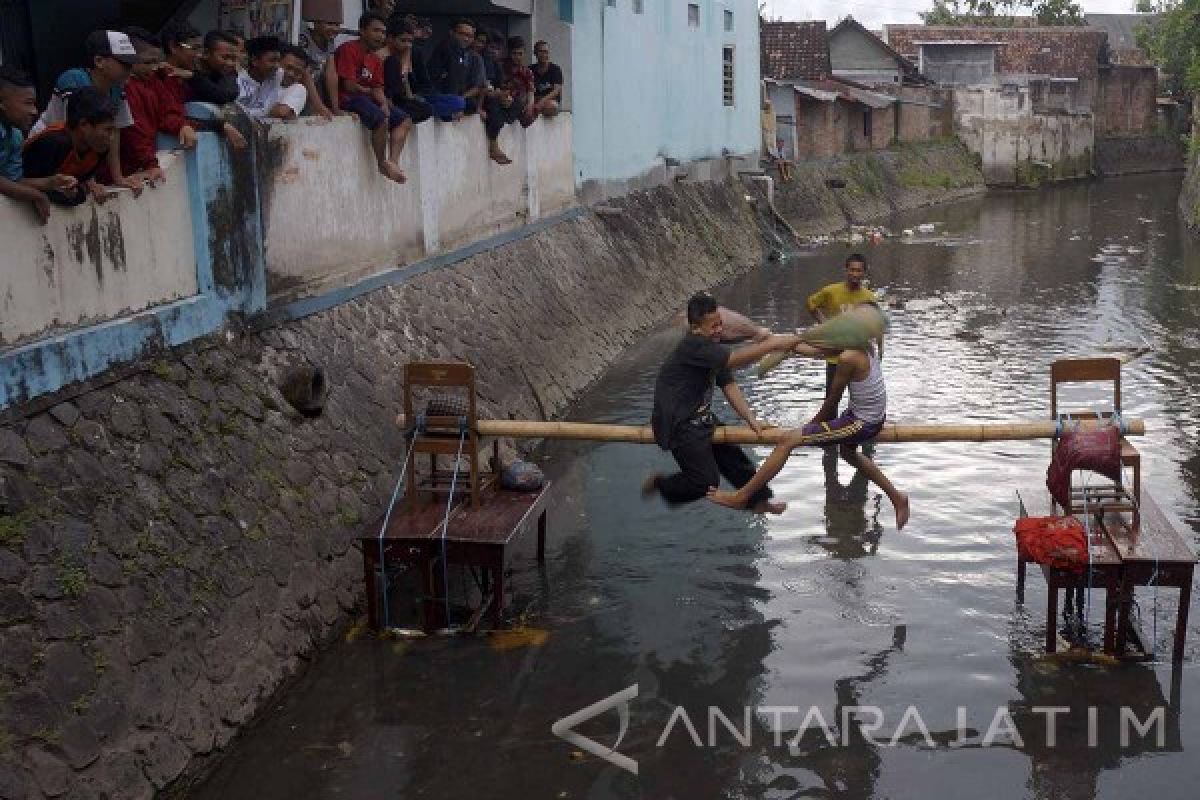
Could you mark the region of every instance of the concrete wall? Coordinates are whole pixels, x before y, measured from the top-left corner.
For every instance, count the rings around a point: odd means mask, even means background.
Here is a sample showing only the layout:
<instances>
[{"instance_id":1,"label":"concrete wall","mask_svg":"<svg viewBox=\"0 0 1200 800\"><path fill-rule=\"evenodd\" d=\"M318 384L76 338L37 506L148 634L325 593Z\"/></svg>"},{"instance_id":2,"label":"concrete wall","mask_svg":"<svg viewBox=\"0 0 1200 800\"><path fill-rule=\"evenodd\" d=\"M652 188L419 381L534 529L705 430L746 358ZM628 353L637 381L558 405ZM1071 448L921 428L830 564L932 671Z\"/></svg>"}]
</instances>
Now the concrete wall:
<instances>
[{"instance_id":1,"label":"concrete wall","mask_svg":"<svg viewBox=\"0 0 1200 800\"><path fill-rule=\"evenodd\" d=\"M1152 133L1157 125L1157 106L1158 76L1156 67L1124 66L1112 66L1100 72L1098 94L1094 108L1097 136L1142 136Z\"/></svg>"},{"instance_id":2,"label":"concrete wall","mask_svg":"<svg viewBox=\"0 0 1200 800\"><path fill-rule=\"evenodd\" d=\"M829 36L830 57L833 75L869 85L899 85L901 78L900 69L895 60L887 51L879 47L878 43L853 28L844 28Z\"/></svg>"},{"instance_id":3,"label":"concrete wall","mask_svg":"<svg viewBox=\"0 0 1200 800\"><path fill-rule=\"evenodd\" d=\"M926 87L897 87L891 93L901 99L896 107L896 140L902 142L917 142L948 138L954 135L954 96L952 90Z\"/></svg>"},{"instance_id":4,"label":"concrete wall","mask_svg":"<svg viewBox=\"0 0 1200 800\"><path fill-rule=\"evenodd\" d=\"M924 45L919 48L919 69L922 74L936 83L945 86L971 86L991 84L995 76L996 48L988 45L964 46L948 46Z\"/></svg>"},{"instance_id":5,"label":"concrete wall","mask_svg":"<svg viewBox=\"0 0 1200 800\"><path fill-rule=\"evenodd\" d=\"M689 26L686 0L647 1L641 14L634 13L630 1L611 6L597 0L575 0L573 34L576 179L588 199L618 192L630 186L651 185L670 178L667 160L679 163L757 153L760 145L760 89L758 11L754 0L700 0L700 26ZM725 107L722 96L722 47L735 47L735 105ZM734 12L734 31L724 31L724 11Z\"/></svg>"},{"instance_id":6,"label":"concrete wall","mask_svg":"<svg viewBox=\"0 0 1200 800\"><path fill-rule=\"evenodd\" d=\"M488 159L485 133L477 118L469 118L453 124L431 120L417 127L410 136L401 163L409 181L402 186L379 176L366 133L353 118L338 119L328 124L312 119L270 126L264 149L268 163L259 167L264 187L264 220L269 293L276 299L311 293L456 248L561 211L574 203L570 113L551 120L540 119L528 130L512 124L501 133L500 145L514 162L502 167Z\"/></svg>"},{"instance_id":7,"label":"concrete wall","mask_svg":"<svg viewBox=\"0 0 1200 800\"><path fill-rule=\"evenodd\" d=\"M182 159L166 156L163 160L167 182L136 197L124 191L103 205L88 203L72 209L54 208L48 226L39 226L29 206L0 197L0 239L3 243L4 268L0 272L0 349L60 330L105 320L192 295L197 293L196 264L185 169Z\"/></svg>"},{"instance_id":8,"label":"concrete wall","mask_svg":"<svg viewBox=\"0 0 1200 800\"><path fill-rule=\"evenodd\" d=\"M1014 88L1009 89L989 88L959 89L955 91L956 124L959 136L970 149L981 157L985 179L989 185L1018 186L1035 186L1044 182L1084 177L1091 174L1095 136L1092 114L1034 114L1029 88Z\"/></svg>"},{"instance_id":9,"label":"concrete wall","mask_svg":"<svg viewBox=\"0 0 1200 800\"><path fill-rule=\"evenodd\" d=\"M785 159L794 160L798 155L797 140L797 94L791 86L768 84L767 89L768 96L771 101L776 119L776 145Z\"/></svg>"}]
</instances>

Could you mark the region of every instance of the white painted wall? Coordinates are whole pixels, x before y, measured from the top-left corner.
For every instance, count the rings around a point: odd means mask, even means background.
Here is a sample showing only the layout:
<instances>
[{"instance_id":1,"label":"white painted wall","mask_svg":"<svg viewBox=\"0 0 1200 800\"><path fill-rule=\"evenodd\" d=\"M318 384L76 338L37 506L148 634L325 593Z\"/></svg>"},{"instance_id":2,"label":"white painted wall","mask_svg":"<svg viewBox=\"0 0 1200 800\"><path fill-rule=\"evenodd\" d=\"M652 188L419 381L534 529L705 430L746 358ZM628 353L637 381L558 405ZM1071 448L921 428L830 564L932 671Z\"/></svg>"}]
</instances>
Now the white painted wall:
<instances>
[{"instance_id":1,"label":"white painted wall","mask_svg":"<svg viewBox=\"0 0 1200 800\"><path fill-rule=\"evenodd\" d=\"M162 152L159 158L167 174L166 182L136 198L124 191L100 205L90 202L72 209L54 208L48 225L40 226L28 206L0 196L0 241L3 245L0 275L0 348L61 330L110 319L197 293L196 266L186 175L182 159Z\"/></svg>"},{"instance_id":2,"label":"white painted wall","mask_svg":"<svg viewBox=\"0 0 1200 800\"><path fill-rule=\"evenodd\" d=\"M270 290L277 296L307 294L450 250L567 209L575 203L573 171L571 114L564 114L553 120L540 120L527 130L512 124L501 133L500 145L514 162L501 167L487 157L485 131L476 117L449 124L430 119L411 133L401 164L409 179L405 185L393 184L378 175L365 131L350 117L326 123L311 119L272 125L268 138L275 165L264 188L266 257Z\"/></svg>"},{"instance_id":3,"label":"white painted wall","mask_svg":"<svg viewBox=\"0 0 1200 800\"><path fill-rule=\"evenodd\" d=\"M1014 90L1003 90L998 87L955 89L955 121L957 133L970 150L980 155L985 181L995 185L1013 185L1018 183L1018 170L1030 171L1040 181L1088 176L1090 172L1095 140L1093 115L1089 113L1063 114L1034 114L1029 87L1021 87Z\"/></svg>"}]
</instances>

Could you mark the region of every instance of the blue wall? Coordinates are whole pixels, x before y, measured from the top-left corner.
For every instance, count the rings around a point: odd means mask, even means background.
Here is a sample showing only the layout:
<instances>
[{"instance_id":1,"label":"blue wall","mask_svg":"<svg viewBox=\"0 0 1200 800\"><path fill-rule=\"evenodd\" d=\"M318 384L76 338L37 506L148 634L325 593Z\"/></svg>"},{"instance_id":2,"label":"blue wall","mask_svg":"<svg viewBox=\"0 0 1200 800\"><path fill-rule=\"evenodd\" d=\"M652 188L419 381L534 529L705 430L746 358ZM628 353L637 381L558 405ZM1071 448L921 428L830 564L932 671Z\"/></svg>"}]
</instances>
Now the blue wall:
<instances>
[{"instance_id":1,"label":"blue wall","mask_svg":"<svg viewBox=\"0 0 1200 800\"><path fill-rule=\"evenodd\" d=\"M756 0L696 0L700 8L700 27L688 25L688 0L644 0L644 13L634 13L631 0L575 0L572 42L577 186L590 181L623 181L644 174L667 157L684 161L721 156L724 149L734 154L754 153L759 147L759 34ZM722 105L722 47L735 46L735 106ZM734 12L734 31L724 30L724 11Z\"/></svg>"}]
</instances>

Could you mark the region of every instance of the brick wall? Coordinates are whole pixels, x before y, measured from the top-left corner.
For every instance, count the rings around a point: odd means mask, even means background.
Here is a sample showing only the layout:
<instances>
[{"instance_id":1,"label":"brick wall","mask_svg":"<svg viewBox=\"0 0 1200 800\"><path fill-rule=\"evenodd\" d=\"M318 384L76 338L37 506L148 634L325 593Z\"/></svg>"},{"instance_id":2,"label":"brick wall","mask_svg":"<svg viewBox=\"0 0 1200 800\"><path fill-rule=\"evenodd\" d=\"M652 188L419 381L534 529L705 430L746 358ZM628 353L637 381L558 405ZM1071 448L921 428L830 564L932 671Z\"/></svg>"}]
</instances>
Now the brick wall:
<instances>
[{"instance_id":1,"label":"brick wall","mask_svg":"<svg viewBox=\"0 0 1200 800\"><path fill-rule=\"evenodd\" d=\"M1120 137L1144 135L1153 132L1156 127L1156 100L1158 85L1156 68L1147 66L1113 66L1100 72L1099 91L1094 105L1096 136Z\"/></svg>"}]
</instances>

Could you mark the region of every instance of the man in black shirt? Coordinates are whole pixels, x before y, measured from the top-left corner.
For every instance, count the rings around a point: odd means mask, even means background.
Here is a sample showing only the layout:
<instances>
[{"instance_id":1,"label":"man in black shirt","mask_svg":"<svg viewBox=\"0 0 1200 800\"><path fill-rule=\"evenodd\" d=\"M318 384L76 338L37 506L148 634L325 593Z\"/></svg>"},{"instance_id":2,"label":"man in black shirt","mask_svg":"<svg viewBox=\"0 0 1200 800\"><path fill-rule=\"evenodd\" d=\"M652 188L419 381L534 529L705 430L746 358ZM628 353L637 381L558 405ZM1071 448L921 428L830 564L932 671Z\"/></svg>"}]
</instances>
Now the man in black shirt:
<instances>
[{"instance_id":1,"label":"man in black shirt","mask_svg":"<svg viewBox=\"0 0 1200 800\"><path fill-rule=\"evenodd\" d=\"M555 117L560 109L564 80L561 68L550 61L550 53L548 45L545 41L539 41L534 44L535 63L532 67L535 83L535 113L545 117Z\"/></svg>"},{"instance_id":2,"label":"man in black shirt","mask_svg":"<svg viewBox=\"0 0 1200 800\"><path fill-rule=\"evenodd\" d=\"M470 49L475 33L475 25L467 20L462 19L454 21L450 34L430 55L428 66L429 77L436 95L463 97L466 113L476 113L480 108L484 87L476 86L474 53Z\"/></svg>"},{"instance_id":3,"label":"man in black shirt","mask_svg":"<svg viewBox=\"0 0 1200 800\"><path fill-rule=\"evenodd\" d=\"M240 55L238 40L233 34L222 31L211 31L205 36L202 55L197 59L194 72L188 82L191 92L190 101L223 105L235 102L239 95L237 77Z\"/></svg>"},{"instance_id":4,"label":"man in black shirt","mask_svg":"<svg viewBox=\"0 0 1200 800\"><path fill-rule=\"evenodd\" d=\"M791 350L801 341L796 335L773 335L760 342L735 350L721 344L722 320L715 299L706 293L699 293L690 299L687 310L689 330L661 368L656 383L652 425L658 446L671 451L681 471L669 476L653 474L643 483L643 493L648 496L657 490L669 504L687 503L704 497L710 488L719 486L721 475L739 489L753 477L756 468L739 446L713 443L713 433L718 421L710 406L714 386L720 386L731 406L753 430L761 433L763 426L758 422L734 380L732 370L754 363L769 352ZM751 497L749 507L757 512L782 513L787 505L770 501L773 492L765 486Z\"/></svg>"}]
</instances>

